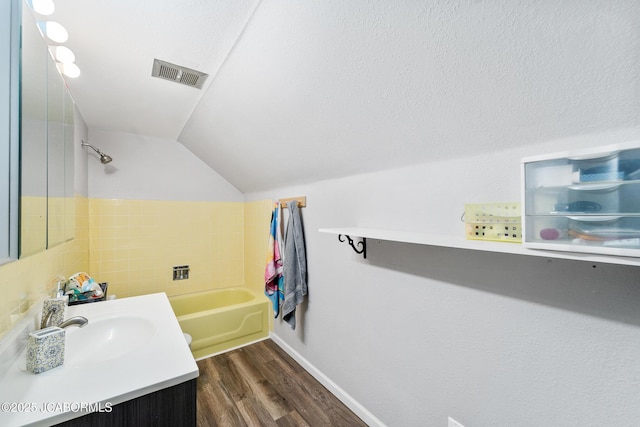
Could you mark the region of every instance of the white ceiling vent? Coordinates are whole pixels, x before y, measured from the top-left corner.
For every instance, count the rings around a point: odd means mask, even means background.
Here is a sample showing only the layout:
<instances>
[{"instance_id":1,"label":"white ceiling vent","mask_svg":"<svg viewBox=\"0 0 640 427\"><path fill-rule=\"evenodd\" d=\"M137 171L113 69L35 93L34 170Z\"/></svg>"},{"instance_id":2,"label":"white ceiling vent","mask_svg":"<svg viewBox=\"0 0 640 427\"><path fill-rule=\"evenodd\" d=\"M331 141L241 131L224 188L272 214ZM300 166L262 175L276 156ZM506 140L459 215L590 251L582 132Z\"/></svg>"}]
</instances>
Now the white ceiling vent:
<instances>
[{"instance_id":1,"label":"white ceiling vent","mask_svg":"<svg viewBox=\"0 0 640 427\"><path fill-rule=\"evenodd\" d=\"M154 59L152 72L152 76L172 81L196 88L201 89L208 74L180 66L156 59Z\"/></svg>"}]
</instances>

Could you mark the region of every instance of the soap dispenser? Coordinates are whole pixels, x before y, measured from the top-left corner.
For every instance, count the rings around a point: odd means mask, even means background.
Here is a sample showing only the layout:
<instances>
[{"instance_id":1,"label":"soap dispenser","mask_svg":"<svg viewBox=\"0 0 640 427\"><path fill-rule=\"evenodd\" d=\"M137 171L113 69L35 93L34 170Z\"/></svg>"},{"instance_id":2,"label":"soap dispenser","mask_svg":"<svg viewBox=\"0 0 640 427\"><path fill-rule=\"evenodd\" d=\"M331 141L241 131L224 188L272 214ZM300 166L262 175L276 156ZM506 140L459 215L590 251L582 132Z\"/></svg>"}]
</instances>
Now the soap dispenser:
<instances>
[{"instance_id":1,"label":"soap dispenser","mask_svg":"<svg viewBox=\"0 0 640 427\"><path fill-rule=\"evenodd\" d=\"M44 299L41 320L41 329L50 326L58 326L65 320L66 314L66 309L68 305L68 297L65 293L66 283L64 279L56 281L56 287L53 293L53 298Z\"/></svg>"},{"instance_id":2,"label":"soap dispenser","mask_svg":"<svg viewBox=\"0 0 640 427\"><path fill-rule=\"evenodd\" d=\"M56 283L56 288L54 297L57 298L63 298L65 297L66 289L66 282L63 278L62 280L58 280Z\"/></svg>"}]
</instances>

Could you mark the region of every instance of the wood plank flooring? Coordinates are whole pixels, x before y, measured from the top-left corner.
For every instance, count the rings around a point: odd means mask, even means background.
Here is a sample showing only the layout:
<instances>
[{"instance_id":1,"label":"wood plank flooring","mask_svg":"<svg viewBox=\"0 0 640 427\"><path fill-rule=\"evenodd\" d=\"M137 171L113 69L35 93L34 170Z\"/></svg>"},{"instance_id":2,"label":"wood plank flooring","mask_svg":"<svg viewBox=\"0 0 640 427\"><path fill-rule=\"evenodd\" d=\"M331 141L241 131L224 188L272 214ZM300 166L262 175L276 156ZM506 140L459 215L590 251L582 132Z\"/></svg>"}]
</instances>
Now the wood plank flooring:
<instances>
[{"instance_id":1,"label":"wood plank flooring","mask_svg":"<svg viewBox=\"0 0 640 427\"><path fill-rule=\"evenodd\" d=\"M352 412L271 340L266 340L254 344L197 362L200 372L197 382L197 418L199 427L272 426L286 427L315 426L367 426Z\"/></svg>"}]
</instances>

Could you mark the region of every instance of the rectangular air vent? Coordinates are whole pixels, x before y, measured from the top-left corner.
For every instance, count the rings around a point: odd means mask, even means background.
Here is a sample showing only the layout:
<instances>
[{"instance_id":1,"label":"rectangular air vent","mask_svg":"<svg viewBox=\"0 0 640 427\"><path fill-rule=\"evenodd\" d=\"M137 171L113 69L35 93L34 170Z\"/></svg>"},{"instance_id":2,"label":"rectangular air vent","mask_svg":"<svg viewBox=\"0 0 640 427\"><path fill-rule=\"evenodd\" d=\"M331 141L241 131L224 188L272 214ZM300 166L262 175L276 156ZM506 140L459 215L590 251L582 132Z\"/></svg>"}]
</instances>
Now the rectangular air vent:
<instances>
[{"instance_id":1,"label":"rectangular air vent","mask_svg":"<svg viewBox=\"0 0 640 427\"><path fill-rule=\"evenodd\" d=\"M152 76L172 81L196 88L201 89L208 74L180 66L156 59L154 59L152 72Z\"/></svg>"}]
</instances>

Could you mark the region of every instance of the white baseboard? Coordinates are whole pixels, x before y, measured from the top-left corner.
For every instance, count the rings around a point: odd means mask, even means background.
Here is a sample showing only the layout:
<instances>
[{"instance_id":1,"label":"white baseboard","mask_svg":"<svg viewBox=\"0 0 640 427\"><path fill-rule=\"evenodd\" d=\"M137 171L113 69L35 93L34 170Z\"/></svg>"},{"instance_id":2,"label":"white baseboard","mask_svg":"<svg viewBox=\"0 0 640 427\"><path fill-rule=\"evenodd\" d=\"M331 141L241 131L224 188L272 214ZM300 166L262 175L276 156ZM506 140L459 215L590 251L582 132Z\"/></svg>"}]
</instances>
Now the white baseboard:
<instances>
[{"instance_id":1,"label":"white baseboard","mask_svg":"<svg viewBox=\"0 0 640 427\"><path fill-rule=\"evenodd\" d=\"M278 336L271 332L269 337L308 372L343 403L369 426L375 426L384 427L385 425L376 417L350 395L319 370Z\"/></svg>"}]
</instances>

